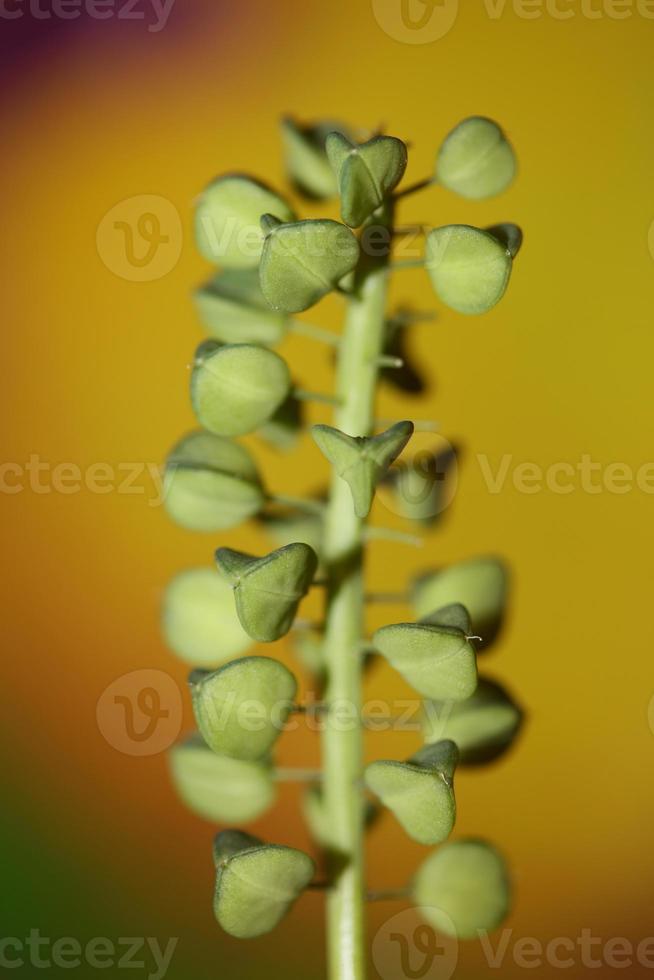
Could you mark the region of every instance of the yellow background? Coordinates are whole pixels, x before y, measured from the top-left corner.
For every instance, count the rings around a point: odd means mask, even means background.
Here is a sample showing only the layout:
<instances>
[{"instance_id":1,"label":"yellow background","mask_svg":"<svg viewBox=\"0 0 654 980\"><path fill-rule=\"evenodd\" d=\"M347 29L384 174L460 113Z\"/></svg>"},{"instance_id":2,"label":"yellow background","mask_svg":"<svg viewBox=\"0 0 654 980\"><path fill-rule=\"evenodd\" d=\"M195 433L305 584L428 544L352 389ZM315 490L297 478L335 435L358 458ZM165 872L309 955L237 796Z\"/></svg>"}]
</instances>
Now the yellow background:
<instances>
[{"instance_id":1,"label":"yellow background","mask_svg":"<svg viewBox=\"0 0 654 980\"><path fill-rule=\"evenodd\" d=\"M500 493L489 493L478 459L549 465L583 458L638 467L652 460L651 379L654 264L647 237L654 216L652 102L654 20L585 17L578 3L570 20L518 17L510 5L494 20L480 0L466 0L450 33L429 45L400 44L381 29L367 0L307 4L178 0L165 29L152 34L144 23L80 21L43 33L13 69L3 113L4 365L4 460L24 465L33 453L54 464L158 462L191 422L187 366L201 334L188 293L207 271L191 240L192 199L210 178L224 170L249 170L280 187L284 176L276 120L288 110L303 118L344 118L361 127L379 126L411 143L408 181L427 175L444 134L466 114L489 114L506 128L520 155L520 178L504 197L475 205L433 188L403 203L402 220L428 223L516 221L526 234L507 297L490 315L473 320L440 309L437 321L414 328L411 349L435 383L417 404L384 388L379 414L437 419L445 436L464 445L456 500L422 552L381 543L373 547L371 586L395 590L422 568L479 553L503 554L513 570L510 622L484 666L511 686L530 714L516 750L495 767L458 776L459 834L483 834L496 842L511 860L517 885L512 938L592 935L640 940L651 933L653 748L647 710L652 693L652 496L635 486L626 492L521 493L509 477ZM7 933L22 937L34 926L49 936L179 936L170 978L322 977L322 899L307 896L272 937L246 944L227 939L211 920L211 828L185 811L169 784L164 755L132 759L108 745L96 726L96 704L106 686L131 669L162 668L184 687L186 670L165 648L157 629L160 592L176 569L209 562L218 543L262 552L270 544L255 526L217 536L185 533L143 494L35 491L2 495L5 617L5 706L0 719L5 805ZM136 195L159 195L172 203L182 218L181 256L171 272L148 283L115 276L96 249L96 231L106 211ZM401 885L425 854L387 815L372 832L369 851L371 886ZM308 439L290 458L281 458L250 440L276 490L312 490L326 470ZM288 788L275 811L253 827L269 839L308 846L295 789ZM330 358L309 341L292 340L283 347L304 387L328 390ZM426 309L436 305L424 272L397 275L392 295ZM417 748L418 736L388 733L366 737L369 756L400 757ZM298 732L282 742L283 764L317 762L316 736ZM370 697L392 699L409 693L383 666L370 679ZM484 961L475 946L461 952L457 977L479 977ZM340 305L331 298L310 314L312 320L337 329ZM402 906L379 904L370 911L370 936ZM371 626L407 613L400 607L374 611ZM401 528L401 521L378 507L374 519ZM509 947L503 975L520 977ZM25 21L1 24L7 41Z\"/></svg>"}]
</instances>

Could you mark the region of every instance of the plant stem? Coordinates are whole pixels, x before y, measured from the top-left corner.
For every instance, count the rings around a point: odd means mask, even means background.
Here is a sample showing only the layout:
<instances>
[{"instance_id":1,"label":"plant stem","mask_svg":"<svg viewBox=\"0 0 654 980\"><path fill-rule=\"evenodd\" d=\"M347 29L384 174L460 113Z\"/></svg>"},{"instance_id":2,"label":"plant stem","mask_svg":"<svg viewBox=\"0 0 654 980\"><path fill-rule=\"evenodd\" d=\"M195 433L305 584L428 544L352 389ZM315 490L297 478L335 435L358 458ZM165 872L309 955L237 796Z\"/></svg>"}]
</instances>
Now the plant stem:
<instances>
[{"instance_id":1,"label":"plant stem","mask_svg":"<svg viewBox=\"0 0 654 980\"><path fill-rule=\"evenodd\" d=\"M365 976L365 936L364 909L365 892L363 847L364 813L361 785L363 757L363 732L361 724L361 659L358 653L363 636L364 586L364 546L363 521L355 516L349 486L333 472L326 518L325 562L328 579L325 648L328 678L326 697L329 706L323 733L324 800L330 835L329 850L331 890L327 902L329 980L362 980ZM384 347L388 256L363 256L358 270L354 290L349 300L337 368L337 395L341 403L334 416L334 425L351 436L366 436L372 432L380 356ZM390 208L383 219L388 228L393 224ZM343 709L347 710L352 723L343 724Z\"/></svg>"},{"instance_id":2,"label":"plant stem","mask_svg":"<svg viewBox=\"0 0 654 980\"><path fill-rule=\"evenodd\" d=\"M340 343L340 337L332 332L314 324L309 323L294 318L290 321L289 330L293 333L337 348Z\"/></svg>"},{"instance_id":3,"label":"plant stem","mask_svg":"<svg viewBox=\"0 0 654 980\"><path fill-rule=\"evenodd\" d=\"M290 495L289 494L271 493L267 498L269 503L273 504L293 510L303 511L314 515L321 516L324 514L325 506L321 501L316 501Z\"/></svg>"},{"instance_id":4,"label":"plant stem","mask_svg":"<svg viewBox=\"0 0 654 980\"><path fill-rule=\"evenodd\" d=\"M318 783L322 781L322 771L314 769L277 767L273 772L273 778L278 782L285 782Z\"/></svg>"}]
</instances>

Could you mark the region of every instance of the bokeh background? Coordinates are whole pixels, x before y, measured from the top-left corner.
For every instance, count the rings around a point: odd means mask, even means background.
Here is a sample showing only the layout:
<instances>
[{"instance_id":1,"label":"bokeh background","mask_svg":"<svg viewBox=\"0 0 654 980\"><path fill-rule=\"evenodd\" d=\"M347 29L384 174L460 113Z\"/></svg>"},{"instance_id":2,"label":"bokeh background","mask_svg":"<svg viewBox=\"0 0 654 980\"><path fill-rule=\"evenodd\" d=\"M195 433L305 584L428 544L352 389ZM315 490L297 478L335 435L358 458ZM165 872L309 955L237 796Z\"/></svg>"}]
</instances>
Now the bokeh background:
<instances>
[{"instance_id":1,"label":"bokeh background","mask_svg":"<svg viewBox=\"0 0 654 980\"><path fill-rule=\"evenodd\" d=\"M407 43L382 29L369 0L320 4L177 0L162 30L147 30L157 18L143 5L146 20L40 19L25 3L21 19L1 19L3 92L2 133L4 277L3 482L4 707L0 715L2 774L2 935L25 938L36 927L46 937L180 937L168 978L186 980L324 976L322 898L307 896L273 936L247 944L225 938L212 919L211 827L187 813L170 786L165 754L131 757L102 737L95 708L110 683L136 669L164 670L184 693L186 669L164 647L158 624L160 593L176 569L210 562L217 543L263 552L270 544L256 526L214 537L187 533L173 526L156 502L154 477L142 472L129 492L114 481L104 493L52 487L52 465L159 464L174 440L191 426L187 367L201 335L189 294L207 271L193 248L190 220L194 195L222 170L248 170L281 186L283 166L277 128L279 114L344 118L363 128L381 125L411 143L409 181L429 174L439 142L459 119L474 112L499 119L518 148L520 179L502 198L475 205L433 188L403 203L402 219L428 223L517 221L527 237L506 300L482 320L443 312L411 334L411 351L433 382L426 396L412 402L385 387L379 414L437 419L445 436L463 446L456 497L422 551L376 543L370 573L371 587L395 591L420 569L480 553L501 553L513 569L510 620L485 665L529 707L529 722L516 749L495 767L458 776L459 833L488 835L507 853L515 872L516 900L503 976L521 976L510 949L521 937L626 937L635 943L652 933L654 859L651 843L654 740L647 713L654 688L649 620L653 581L652 481L611 493L600 481L610 463L637 469L653 460L651 399L654 263L647 240L654 215L652 102L654 24L636 5L562 4L535 18L476 0L462 2L452 29L429 44ZM153 194L172 204L173 268L144 283L121 276L119 253L95 238L104 215L123 200ZM388 815L374 828L368 848L371 886L403 884L425 854ZM599 464L598 491L520 493L512 481L513 466L578 463L586 454ZM292 493L312 489L325 472L320 456L307 438L290 457L279 456L251 439L272 487ZM278 807L253 828L269 839L309 847L295 788L282 789ZM319 346L296 338L283 347L305 387L329 390L330 359ZM411 270L395 277L393 297L430 310L436 306L424 273ZM404 757L420 743L416 733L368 735L369 756ZM299 731L281 742L282 763L316 764L317 736ZM369 697L391 699L409 696L389 668L370 675ZM474 944L461 950L457 977L479 977L486 965ZM494 470L509 456L508 477L499 493L490 493L477 455ZM311 320L336 330L342 308L329 299L311 313ZM382 902L370 910L370 937L404 906ZM408 614L399 606L372 612L370 627ZM50 465L35 482L23 474L30 457ZM400 529L402 521L380 506L374 519ZM574 976L588 972L577 956ZM274 652L292 662L284 643ZM561 972L546 964L539 977Z\"/></svg>"}]
</instances>

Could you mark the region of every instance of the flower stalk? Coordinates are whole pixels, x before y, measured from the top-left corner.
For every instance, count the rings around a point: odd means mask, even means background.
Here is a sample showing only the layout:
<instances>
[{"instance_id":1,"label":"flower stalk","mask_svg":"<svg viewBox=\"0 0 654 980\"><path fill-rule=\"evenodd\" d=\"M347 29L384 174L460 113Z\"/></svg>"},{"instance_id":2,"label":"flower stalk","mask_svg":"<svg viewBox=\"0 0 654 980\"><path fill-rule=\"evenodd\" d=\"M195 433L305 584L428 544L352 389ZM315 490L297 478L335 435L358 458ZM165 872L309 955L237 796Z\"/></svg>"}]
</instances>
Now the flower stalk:
<instances>
[{"instance_id":1,"label":"flower stalk","mask_svg":"<svg viewBox=\"0 0 654 980\"><path fill-rule=\"evenodd\" d=\"M361 980L365 974L364 958L364 804L360 786L363 766L363 733L360 725L345 731L331 723L328 711L323 732L324 802L330 835L328 843L333 884L327 900L329 976L334 980ZM362 660L358 653L364 633L364 519L356 517L347 484L333 472L325 524L324 555L328 579L326 611L325 660L328 679L326 697L327 703L344 702L361 715ZM338 359L336 389L342 405L334 414L334 426L353 436L366 437L372 433L380 356L383 352L388 279L386 272L387 254L373 259L365 256L357 271L353 293L349 301ZM388 207L384 216L385 227L392 228L392 209Z\"/></svg>"},{"instance_id":2,"label":"flower stalk","mask_svg":"<svg viewBox=\"0 0 654 980\"><path fill-rule=\"evenodd\" d=\"M214 566L187 570L177 575L165 593L163 628L169 645L192 669L189 683L198 732L171 751L171 775L181 798L200 818L225 827L214 839L215 919L228 934L246 940L275 929L306 890L325 893L329 980L365 980L368 955L365 914L368 901L412 901L435 929L464 939L497 927L509 911L510 887L505 859L492 845L477 838L450 840L456 817L454 778L457 766L493 761L511 746L523 713L500 683L478 675L476 641L487 648L499 635L506 596L506 570L498 559L481 556L421 575L407 591L365 592L365 574L371 540L421 546L423 536L367 523L382 480L401 514L422 531L438 513L440 467L435 452L413 470L392 467L417 430L436 431L433 421L392 420L384 430L374 410L381 382L421 391L403 344L404 332L425 315L386 309L397 233L395 213L404 195L432 184L475 200L506 190L515 174L514 150L495 122L473 116L453 130L440 148L433 178L398 192L408 162L403 141L379 133L360 145L334 124L299 125L285 118L282 133L292 184L316 197L339 196L341 219L298 219L292 207L266 185L239 173L219 177L197 201L196 232L199 250L221 270L195 294L198 311L209 335L192 362L191 401L201 428L176 443L165 466L165 503L171 518L187 529L213 535L255 518L278 546L262 556L218 546ZM444 306L465 314L485 314L503 297L523 238L517 226L504 223L485 230L459 224L425 231L425 258L419 260ZM407 760L380 758L364 766L364 677L381 655L423 699L420 725L425 745ZM332 407L332 423L312 426L312 439L331 469L328 491L306 500L268 489L254 451L239 439L254 433L283 453L293 449L302 430L305 400ZM364 862L365 834L373 818L386 808L412 840L434 849L402 888L370 892ZM268 843L240 829L273 807L280 782L303 783L303 812L325 870L290 844ZM295 383L294 373L274 348L288 332L302 333L336 356L334 393L317 395ZM321 752L320 769L276 767L276 745L292 716L319 721ZM294 319L330 293L344 297L346 313L341 336ZM288 635L310 682L301 704L296 676L275 657L250 650L254 643L269 646ZM371 602L411 604L413 620L383 626L368 639L364 613ZM303 599L315 586L324 589L324 618L316 624L298 616Z\"/></svg>"}]
</instances>

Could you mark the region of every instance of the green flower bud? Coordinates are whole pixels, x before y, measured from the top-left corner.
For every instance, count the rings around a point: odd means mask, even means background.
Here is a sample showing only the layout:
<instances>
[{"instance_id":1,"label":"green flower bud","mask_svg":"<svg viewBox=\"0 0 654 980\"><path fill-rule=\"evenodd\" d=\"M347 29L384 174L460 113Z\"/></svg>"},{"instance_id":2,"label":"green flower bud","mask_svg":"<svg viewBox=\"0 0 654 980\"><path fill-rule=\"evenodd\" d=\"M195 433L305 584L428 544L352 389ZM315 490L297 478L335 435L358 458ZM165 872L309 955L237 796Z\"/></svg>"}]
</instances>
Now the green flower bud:
<instances>
[{"instance_id":1,"label":"green flower bud","mask_svg":"<svg viewBox=\"0 0 654 980\"><path fill-rule=\"evenodd\" d=\"M167 511L173 520L187 529L209 532L232 528L256 514L263 506L265 498L256 464L246 448L225 438L204 431L196 431L183 438L172 450L167 460L164 478L164 500Z\"/></svg>"},{"instance_id":2,"label":"green flower bud","mask_svg":"<svg viewBox=\"0 0 654 980\"><path fill-rule=\"evenodd\" d=\"M450 627L403 623L384 627L376 631L373 637L373 645L414 688L417 692L430 699L462 701L473 693L477 684L476 656L474 649L463 631Z\"/></svg>"},{"instance_id":3,"label":"green flower bud","mask_svg":"<svg viewBox=\"0 0 654 980\"><path fill-rule=\"evenodd\" d=\"M279 662L266 657L245 657L233 661L214 672L194 671L189 678L194 712L199 731L207 744L216 754L244 760L259 761L266 756L277 739L292 708L297 689L297 682L289 670Z\"/></svg>"},{"instance_id":4,"label":"green flower bud","mask_svg":"<svg viewBox=\"0 0 654 980\"><path fill-rule=\"evenodd\" d=\"M347 225L358 228L385 202L402 178L407 167L407 147L400 139L387 136L377 136L358 146L340 133L334 132L327 137L326 146L327 155L338 180L341 199L341 217Z\"/></svg>"},{"instance_id":5,"label":"green flower bud","mask_svg":"<svg viewBox=\"0 0 654 980\"><path fill-rule=\"evenodd\" d=\"M453 603L440 608L420 619L420 623L438 626L451 627L459 630L467 635L471 635L472 627L471 618L466 608L461 603Z\"/></svg>"},{"instance_id":6,"label":"green flower bud","mask_svg":"<svg viewBox=\"0 0 654 980\"><path fill-rule=\"evenodd\" d=\"M425 705L422 720L423 735L427 744L442 738L452 739L458 746L463 764L480 764L495 760L508 750L517 736L523 720L523 712L501 685L487 678L480 678L477 689L471 697L455 705L434 703Z\"/></svg>"},{"instance_id":7,"label":"green flower bud","mask_svg":"<svg viewBox=\"0 0 654 980\"><path fill-rule=\"evenodd\" d=\"M191 394L194 411L201 424L212 433L225 436L241 435L254 431L269 420L288 396L291 386L291 377L285 361L277 354L267 348L243 344L221 346L208 341L198 349L191 381Z\"/></svg>"},{"instance_id":8,"label":"green flower bud","mask_svg":"<svg viewBox=\"0 0 654 980\"><path fill-rule=\"evenodd\" d=\"M284 337L288 323L287 315L271 310L260 289L258 269L229 269L222 272L197 290L194 297L201 320L211 337L223 343L248 343L274 346Z\"/></svg>"},{"instance_id":9,"label":"green flower bud","mask_svg":"<svg viewBox=\"0 0 654 980\"><path fill-rule=\"evenodd\" d=\"M213 823L240 823L255 820L270 808L276 796L276 786L269 763L252 762L215 754L197 735L171 749L169 759L173 782L181 799L195 814Z\"/></svg>"},{"instance_id":10,"label":"green flower bud","mask_svg":"<svg viewBox=\"0 0 654 980\"><path fill-rule=\"evenodd\" d=\"M353 233L344 225L328 219L317 219L273 226L269 221L261 221L267 232L260 267L260 278L263 294L273 309L293 313L308 309L324 296L336 288L342 279L356 267L359 257L359 244Z\"/></svg>"},{"instance_id":11,"label":"green flower bud","mask_svg":"<svg viewBox=\"0 0 654 980\"><path fill-rule=\"evenodd\" d=\"M371 437L352 437L328 425L316 425L312 427L312 435L316 443L326 457L331 462L339 476L347 482L351 491L356 515L360 518L366 517L370 511L376 487L408 442L414 430L413 422L403 420L379 435Z\"/></svg>"},{"instance_id":12,"label":"green flower bud","mask_svg":"<svg viewBox=\"0 0 654 980\"><path fill-rule=\"evenodd\" d=\"M466 560L434 572L427 573L418 578L412 587L412 601L415 613L420 618L428 615L435 610L452 603L460 603L467 609L471 617L473 630L482 637L482 645L487 646L494 640L500 629L505 608L508 586L508 576L506 568L499 559L492 557L480 557Z\"/></svg>"},{"instance_id":13,"label":"green flower bud","mask_svg":"<svg viewBox=\"0 0 654 980\"><path fill-rule=\"evenodd\" d=\"M336 131L345 132L345 127L336 123L320 122L303 125L289 117L282 119L281 127L287 172L290 180L301 193L313 199L322 200L334 197L339 193L336 179L326 154L325 144L328 134Z\"/></svg>"},{"instance_id":14,"label":"green flower bud","mask_svg":"<svg viewBox=\"0 0 654 980\"><path fill-rule=\"evenodd\" d=\"M452 309L464 314L475 315L485 313L494 307L505 293L512 270L512 260L510 252L497 238L483 230L464 225L452 225L431 230L427 236L425 265L435 291L443 303Z\"/></svg>"},{"instance_id":15,"label":"green flower bud","mask_svg":"<svg viewBox=\"0 0 654 980\"><path fill-rule=\"evenodd\" d=\"M255 640L262 642L272 642L284 636L291 627L301 600L307 593L313 581L318 563L317 556L311 547L304 543L296 542L274 551L262 558L257 558L226 548L217 549L216 558L219 567L233 586L237 612L244 630Z\"/></svg>"},{"instance_id":16,"label":"green flower bud","mask_svg":"<svg viewBox=\"0 0 654 980\"><path fill-rule=\"evenodd\" d=\"M456 745L450 741L442 741L421 750L405 763L385 760L374 762L366 767L364 780L368 788L379 797L384 805L392 811L409 836L421 844L430 845L440 843L450 835L455 823L456 807L453 785L453 777L458 757Z\"/></svg>"},{"instance_id":17,"label":"green flower bud","mask_svg":"<svg viewBox=\"0 0 654 980\"><path fill-rule=\"evenodd\" d=\"M165 640L171 649L183 660L195 666L206 667L215 667L244 653L252 643L251 639L242 628L235 610L231 586L214 567L189 569L175 576L166 589L163 604L162 626Z\"/></svg>"},{"instance_id":18,"label":"green flower bud","mask_svg":"<svg viewBox=\"0 0 654 980\"><path fill-rule=\"evenodd\" d=\"M482 117L471 117L463 121L448 135L439 152L436 167L436 178L442 185L464 197L472 199L483 199L502 193L512 182L516 174L517 164L513 149L500 127L492 120Z\"/></svg>"},{"instance_id":19,"label":"green flower bud","mask_svg":"<svg viewBox=\"0 0 654 980\"><path fill-rule=\"evenodd\" d=\"M420 868L412 883L412 898L426 919L437 931L463 939L477 938L480 931L489 931L498 927L506 917L510 908L511 888L506 863L498 851L482 840L468 839L447 843L430 855Z\"/></svg>"},{"instance_id":20,"label":"green flower bud","mask_svg":"<svg viewBox=\"0 0 654 980\"><path fill-rule=\"evenodd\" d=\"M287 846L265 844L256 838L230 830L218 835L214 848L217 870L214 904L214 914L220 926L229 934L238 938L253 938L266 934L276 927L312 880L315 872L315 865L312 859L303 852ZM227 835L228 839L224 842L220 839Z\"/></svg>"},{"instance_id":21,"label":"green flower bud","mask_svg":"<svg viewBox=\"0 0 654 980\"><path fill-rule=\"evenodd\" d=\"M204 190L196 206L195 221L196 240L199 251L209 261L230 268L256 268L260 260L263 238L259 224L261 214L271 213L283 221L293 221L293 212L282 198L263 184L245 175L231 174L217 178Z\"/></svg>"}]
</instances>

